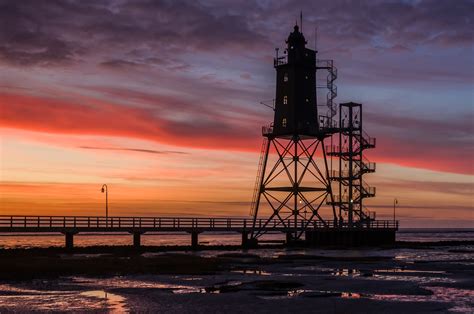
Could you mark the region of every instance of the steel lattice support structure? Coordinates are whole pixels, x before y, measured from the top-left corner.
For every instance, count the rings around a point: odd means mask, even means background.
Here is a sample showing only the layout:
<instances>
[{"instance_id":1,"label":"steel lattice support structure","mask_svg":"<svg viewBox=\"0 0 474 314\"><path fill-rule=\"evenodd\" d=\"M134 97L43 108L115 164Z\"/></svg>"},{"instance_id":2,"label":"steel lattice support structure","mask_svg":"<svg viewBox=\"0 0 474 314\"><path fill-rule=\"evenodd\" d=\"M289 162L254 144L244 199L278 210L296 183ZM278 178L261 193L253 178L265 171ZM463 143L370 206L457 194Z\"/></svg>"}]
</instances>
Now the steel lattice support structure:
<instances>
[{"instance_id":1,"label":"steel lattice support structure","mask_svg":"<svg viewBox=\"0 0 474 314\"><path fill-rule=\"evenodd\" d=\"M265 145L262 154L262 164L258 178L257 192L253 207L253 225L251 237L255 239L267 232L269 223L278 227L284 227L287 231L287 235L293 240L300 239L306 229L311 228L313 223L317 221L326 226L326 222L321 215L321 208L326 205L328 199L334 201L333 196L324 144L324 136L321 138L296 135L290 138L275 137L270 130L265 134ZM263 211L268 214L263 225L256 225L257 215ZM333 218L337 218L334 202L331 207Z\"/></svg>"}]
</instances>

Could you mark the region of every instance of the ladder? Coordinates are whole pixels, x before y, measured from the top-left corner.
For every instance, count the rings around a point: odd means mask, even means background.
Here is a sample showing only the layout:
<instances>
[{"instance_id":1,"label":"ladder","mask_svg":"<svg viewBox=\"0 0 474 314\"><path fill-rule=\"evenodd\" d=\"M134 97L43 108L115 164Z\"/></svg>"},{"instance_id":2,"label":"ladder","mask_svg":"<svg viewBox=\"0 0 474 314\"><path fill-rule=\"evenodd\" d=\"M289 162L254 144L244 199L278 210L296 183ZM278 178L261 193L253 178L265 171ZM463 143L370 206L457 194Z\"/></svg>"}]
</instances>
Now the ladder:
<instances>
[{"instance_id":1,"label":"ladder","mask_svg":"<svg viewBox=\"0 0 474 314\"><path fill-rule=\"evenodd\" d=\"M257 175L255 183L253 196L250 211L250 216L254 216L257 206L257 201L258 195L260 192L260 184L261 178L263 175L263 161L265 157L268 138L264 137L261 149L260 157L258 166Z\"/></svg>"}]
</instances>

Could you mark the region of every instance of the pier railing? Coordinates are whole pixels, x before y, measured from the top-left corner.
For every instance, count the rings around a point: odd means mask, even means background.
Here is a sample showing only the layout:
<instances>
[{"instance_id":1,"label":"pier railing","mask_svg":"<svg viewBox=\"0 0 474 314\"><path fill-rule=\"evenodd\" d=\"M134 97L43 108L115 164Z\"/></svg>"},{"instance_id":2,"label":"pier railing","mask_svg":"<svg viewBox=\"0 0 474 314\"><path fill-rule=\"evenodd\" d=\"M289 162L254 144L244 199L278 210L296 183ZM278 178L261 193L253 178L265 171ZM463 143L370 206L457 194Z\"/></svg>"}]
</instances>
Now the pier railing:
<instances>
[{"instance_id":1,"label":"pier railing","mask_svg":"<svg viewBox=\"0 0 474 314\"><path fill-rule=\"evenodd\" d=\"M0 232L19 231L25 230L32 231L51 231L65 229L80 229L83 231L100 229L104 231L126 230L129 229L153 229L158 230L162 229L175 231L198 230L215 231L228 230L236 231L243 230L251 230L253 226L253 220L244 218L201 218L179 217L115 217L93 216L10 216L0 215ZM346 224L341 224L332 220L321 221L317 220L311 221L299 220L290 224L283 225L281 221L277 219L267 222L267 219L257 219L255 227L281 231L286 229L337 228L346 228L350 227ZM363 221L351 226L351 227L366 228L398 228L398 221L386 220Z\"/></svg>"}]
</instances>

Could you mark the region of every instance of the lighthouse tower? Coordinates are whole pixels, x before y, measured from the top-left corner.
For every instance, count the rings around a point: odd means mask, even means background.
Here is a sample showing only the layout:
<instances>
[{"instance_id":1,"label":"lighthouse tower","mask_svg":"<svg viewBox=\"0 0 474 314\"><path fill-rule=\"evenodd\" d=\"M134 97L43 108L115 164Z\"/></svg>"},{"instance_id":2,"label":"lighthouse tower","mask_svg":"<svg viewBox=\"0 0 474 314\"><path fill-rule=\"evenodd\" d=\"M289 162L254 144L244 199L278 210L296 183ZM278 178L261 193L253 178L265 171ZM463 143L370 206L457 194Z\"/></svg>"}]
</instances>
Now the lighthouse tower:
<instances>
[{"instance_id":1,"label":"lighthouse tower","mask_svg":"<svg viewBox=\"0 0 474 314\"><path fill-rule=\"evenodd\" d=\"M300 135L313 136L319 132L317 119L318 115L316 100L316 51L306 48L306 40L296 25L293 32L289 36L287 40L286 58L277 57L274 64L277 74L276 88L275 111L273 127L273 135L280 137L291 137Z\"/></svg>"},{"instance_id":2,"label":"lighthouse tower","mask_svg":"<svg viewBox=\"0 0 474 314\"><path fill-rule=\"evenodd\" d=\"M263 127L262 133L264 137L251 210L253 217L252 239L256 239L268 231L271 226L286 230L287 241L298 240L308 228L318 225L327 226L328 221L323 219L320 212L327 209L335 220L337 216L332 191L327 158L323 141L338 130L332 127L332 116L318 116L316 90L317 52L306 47L307 42L297 24L286 40L287 46L282 56L277 54L274 60L274 66L276 70L276 92L273 123ZM327 70L327 66L320 69Z\"/></svg>"}]
</instances>

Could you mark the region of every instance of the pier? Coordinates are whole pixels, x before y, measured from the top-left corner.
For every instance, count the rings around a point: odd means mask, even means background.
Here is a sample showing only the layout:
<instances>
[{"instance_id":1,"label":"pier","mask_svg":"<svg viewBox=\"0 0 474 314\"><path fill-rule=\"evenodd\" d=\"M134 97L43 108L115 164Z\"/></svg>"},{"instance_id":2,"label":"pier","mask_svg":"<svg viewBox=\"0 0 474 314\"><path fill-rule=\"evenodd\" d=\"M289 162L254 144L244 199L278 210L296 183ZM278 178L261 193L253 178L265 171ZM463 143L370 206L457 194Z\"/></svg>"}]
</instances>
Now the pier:
<instances>
[{"instance_id":1,"label":"pier","mask_svg":"<svg viewBox=\"0 0 474 314\"><path fill-rule=\"evenodd\" d=\"M248 247L258 244L250 240L249 236L254 229L263 230L267 232L279 232L286 234L288 245L292 242L291 233L297 230L305 233L305 243L309 245L372 245L395 242L395 233L398 229L398 221L388 220L374 220L350 227L346 225L335 225L333 221L323 221L315 220L308 226L305 220L282 224L280 220L257 219L254 227L253 219L239 218L227 218L217 217L213 218L169 217L115 217L93 216L0 216L0 233L9 234L13 237L18 233L59 233L65 236L65 247L70 249L74 248L74 235L81 233L109 233L113 235L117 233L130 233L133 246L138 248L141 244L141 235L150 232L185 232L190 234L190 243L193 248L199 248L198 235L205 232L233 232L242 234L242 247Z\"/></svg>"}]
</instances>

